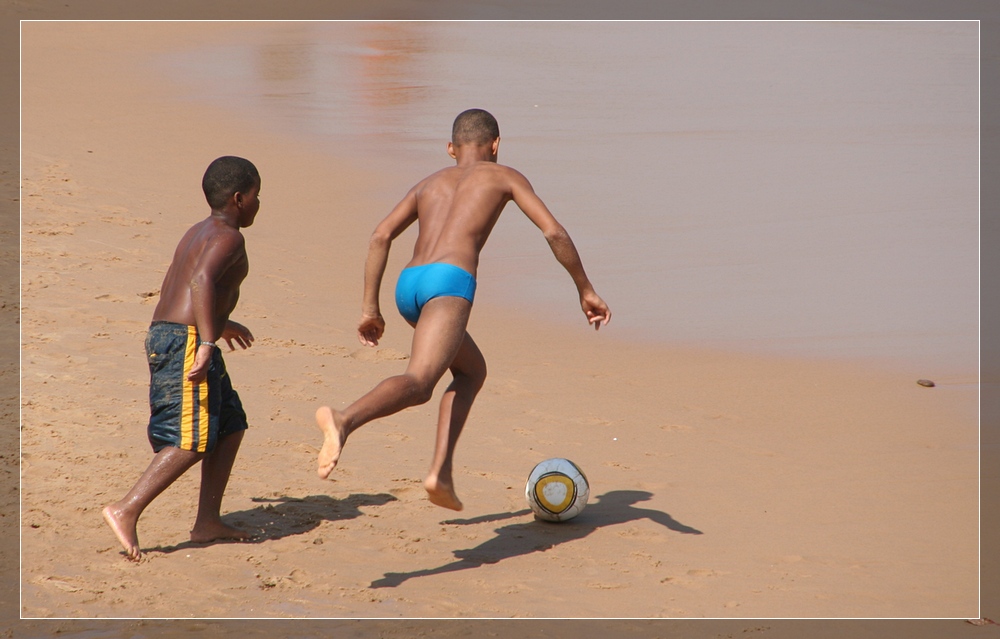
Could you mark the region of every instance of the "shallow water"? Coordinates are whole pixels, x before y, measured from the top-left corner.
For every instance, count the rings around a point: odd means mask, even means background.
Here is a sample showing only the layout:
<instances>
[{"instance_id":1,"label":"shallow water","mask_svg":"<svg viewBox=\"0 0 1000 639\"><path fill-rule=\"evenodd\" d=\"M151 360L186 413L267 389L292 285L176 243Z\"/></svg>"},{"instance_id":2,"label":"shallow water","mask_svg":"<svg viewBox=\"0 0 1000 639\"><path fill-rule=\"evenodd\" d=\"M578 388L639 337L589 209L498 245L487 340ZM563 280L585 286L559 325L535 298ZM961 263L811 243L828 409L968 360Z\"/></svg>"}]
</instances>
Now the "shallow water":
<instances>
[{"instance_id":1,"label":"shallow water","mask_svg":"<svg viewBox=\"0 0 1000 639\"><path fill-rule=\"evenodd\" d=\"M443 152L455 113L475 105L496 114L501 126L500 162L521 170L575 239L594 284L615 310L613 329L620 337L813 357L869 357L915 367L922 374L969 374L978 371L979 245L979 150L978 27L975 23L625 22L441 22L367 23L259 23L245 44L179 50L159 62L182 87L179 100L205 100L243 110L260 124L309 140L381 173L400 198L415 181L451 161ZM478 295L524 316L582 323L571 284L536 230L510 205L483 255Z\"/></svg>"}]
</instances>

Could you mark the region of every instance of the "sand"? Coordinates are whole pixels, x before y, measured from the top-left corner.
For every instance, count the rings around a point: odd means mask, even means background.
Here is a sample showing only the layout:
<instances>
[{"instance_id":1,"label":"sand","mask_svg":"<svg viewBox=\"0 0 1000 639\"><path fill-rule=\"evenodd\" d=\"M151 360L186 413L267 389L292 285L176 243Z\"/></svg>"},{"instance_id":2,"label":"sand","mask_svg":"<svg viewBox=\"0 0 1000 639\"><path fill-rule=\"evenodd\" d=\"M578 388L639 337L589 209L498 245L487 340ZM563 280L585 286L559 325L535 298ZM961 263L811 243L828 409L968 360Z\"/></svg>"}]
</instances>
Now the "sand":
<instances>
[{"instance_id":1,"label":"sand","mask_svg":"<svg viewBox=\"0 0 1000 639\"><path fill-rule=\"evenodd\" d=\"M393 315L379 349L364 349L354 335L366 238L394 196L376 190L387 176L364 174L332 150L304 147L217 109L173 101L169 86L140 73L143 55L216 37L207 26L166 25L128 37L92 24L26 26L23 44L21 355L21 616L27 618L649 618L952 618L919 627L990 633L960 621L979 616L978 380L972 375L937 380L934 389L918 386L919 371L632 342L612 326L596 334L582 321L574 331L478 304L470 327L490 363L490 376L459 445L455 480L467 510L456 514L430 505L420 484L430 461L434 402L373 423L353 436L331 481L314 476L319 440L311 415L321 402L339 406L405 366L411 332ZM123 495L151 458L145 439L147 375L141 346L163 274L180 233L207 213L199 191L200 176L209 160L224 153L249 157L263 173L262 210L246 234L252 270L234 316L258 337L250 351L227 354L228 366L252 421L223 506L226 521L256 533L251 543L190 544L198 473L189 473L152 504L139 523L143 562L128 562L100 515L101 507ZM534 463L551 456L571 457L591 480L591 504L575 521L559 525L535 522L526 509L522 484ZM401 626L342 622L346 636L469 635L480 621L440 626L412 620ZM722 632L775 636L774 623L729 621ZM254 634L263 627L190 622L182 628ZM608 632L655 637L656 622L629 621ZM510 636L544 636L549 625L499 627ZM151 622L132 622L130 633L152 632ZM232 27L225 37L239 37L253 26ZM398 248L391 265L397 269L407 250Z\"/></svg>"}]
</instances>

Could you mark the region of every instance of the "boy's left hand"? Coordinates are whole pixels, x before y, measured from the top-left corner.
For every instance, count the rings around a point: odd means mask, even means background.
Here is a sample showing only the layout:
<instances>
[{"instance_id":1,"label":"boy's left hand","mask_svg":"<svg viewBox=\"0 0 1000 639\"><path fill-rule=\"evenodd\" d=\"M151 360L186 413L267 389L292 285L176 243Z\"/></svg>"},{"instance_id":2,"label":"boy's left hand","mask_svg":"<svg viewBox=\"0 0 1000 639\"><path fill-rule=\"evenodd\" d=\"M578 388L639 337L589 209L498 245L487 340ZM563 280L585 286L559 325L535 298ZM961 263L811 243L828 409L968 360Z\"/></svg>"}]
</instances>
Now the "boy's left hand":
<instances>
[{"instance_id":1,"label":"boy's left hand","mask_svg":"<svg viewBox=\"0 0 1000 639\"><path fill-rule=\"evenodd\" d=\"M600 327L609 323L611 318L611 312L607 304L595 292L589 291L581 296L581 306L588 319L588 322L594 326L595 330L599 330Z\"/></svg>"},{"instance_id":2,"label":"boy's left hand","mask_svg":"<svg viewBox=\"0 0 1000 639\"><path fill-rule=\"evenodd\" d=\"M235 350L233 343L234 340L243 349L249 348L254 340L252 333L244 326L231 320L227 320L226 326L221 336L227 343L231 351Z\"/></svg>"}]
</instances>

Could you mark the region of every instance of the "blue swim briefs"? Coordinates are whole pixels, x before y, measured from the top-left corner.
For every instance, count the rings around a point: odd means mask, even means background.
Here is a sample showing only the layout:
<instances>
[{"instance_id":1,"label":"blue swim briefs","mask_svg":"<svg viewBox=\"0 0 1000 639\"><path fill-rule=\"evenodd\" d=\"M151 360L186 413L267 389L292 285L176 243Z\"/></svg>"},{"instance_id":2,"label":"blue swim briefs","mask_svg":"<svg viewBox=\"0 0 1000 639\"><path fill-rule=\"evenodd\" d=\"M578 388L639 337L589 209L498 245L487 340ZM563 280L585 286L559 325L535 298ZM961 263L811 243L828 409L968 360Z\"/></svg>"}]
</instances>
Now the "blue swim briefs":
<instances>
[{"instance_id":1,"label":"blue swim briefs","mask_svg":"<svg viewBox=\"0 0 1000 639\"><path fill-rule=\"evenodd\" d=\"M233 389L220 350L214 349L206 381L199 383L188 382L187 375L195 362L195 354L200 343L195 327L169 322L155 321L150 327L145 344L150 374L150 418L147 430L149 441L155 453L168 445L192 452L211 452L220 438L247 428L247 419L238 395Z\"/></svg>"},{"instance_id":2,"label":"blue swim briefs","mask_svg":"<svg viewBox=\"0 0 1000 639\"><path fill-rule=\"evenodd\" d=\"M400 273L396 288L396 304L401 315L410 322L416 323L423 307L430 299L441 296L460 297L473 303L476 287L476 279L469 273L458 266L441 262L436 262L407 268Z\"/></svg>"}]
</instances>

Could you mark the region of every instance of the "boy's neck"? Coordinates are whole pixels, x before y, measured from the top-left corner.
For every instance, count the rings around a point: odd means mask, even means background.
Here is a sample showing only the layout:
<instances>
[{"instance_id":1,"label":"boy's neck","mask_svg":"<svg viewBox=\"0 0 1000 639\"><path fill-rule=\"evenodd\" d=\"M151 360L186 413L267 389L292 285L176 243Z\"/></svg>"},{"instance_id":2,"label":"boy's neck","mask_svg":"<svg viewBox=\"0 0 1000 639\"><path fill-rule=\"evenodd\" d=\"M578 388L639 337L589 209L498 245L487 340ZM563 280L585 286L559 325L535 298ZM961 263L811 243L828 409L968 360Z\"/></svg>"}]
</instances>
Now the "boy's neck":
<instances>
[{"instance_id":1,"label":"boy's neck","mask_svg":"<svg viewBox=\"0 0 1000 639\"><path fill-rule=\"evenodd\" d=\"M225 209L212 209L210 215L211 218L220 220L227 225L235 229L240 229L239 220L239 216L238 212Z\"/></svg>"},{"instance_id":2,"label":"boy's neck","mask_svg":"<svg viewBox=\"0 0 1000 639\"><path fill-rule=\"evenodd\" d=\"M496 162L498 158L494 155L492 144L483 145L467 144L453 147L455 155L455 159L458 166L465 166L485 161Z\"/></svg>"}]
</instances>

